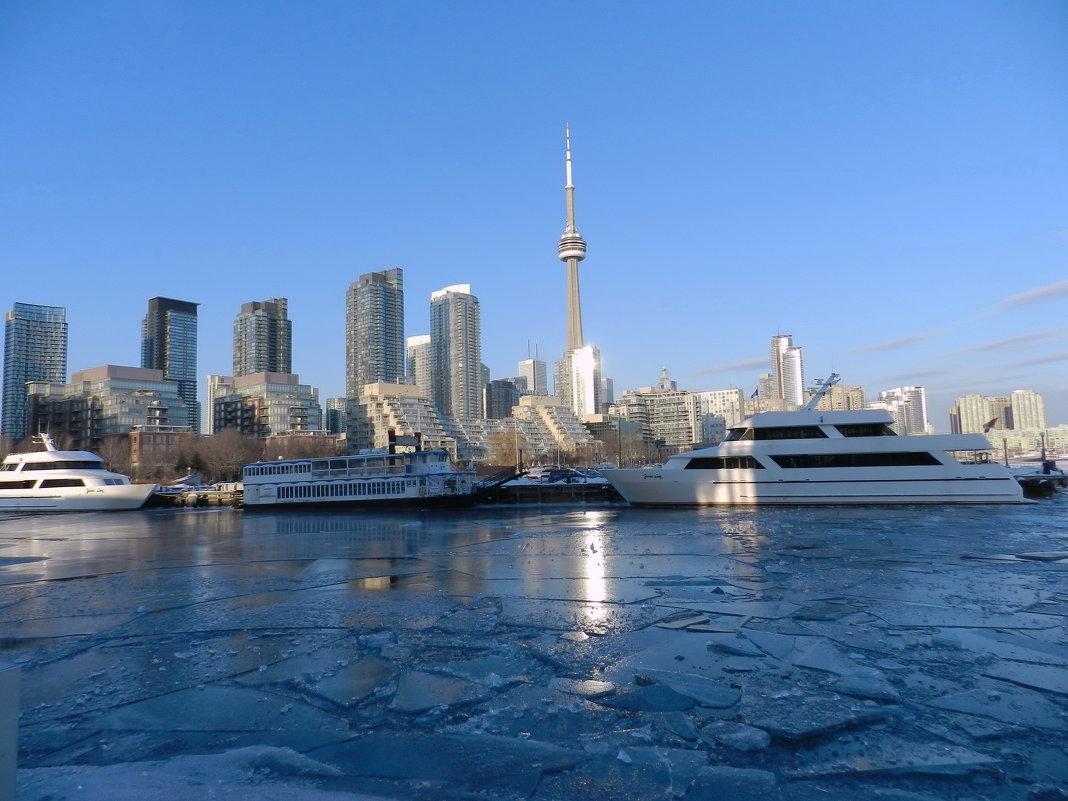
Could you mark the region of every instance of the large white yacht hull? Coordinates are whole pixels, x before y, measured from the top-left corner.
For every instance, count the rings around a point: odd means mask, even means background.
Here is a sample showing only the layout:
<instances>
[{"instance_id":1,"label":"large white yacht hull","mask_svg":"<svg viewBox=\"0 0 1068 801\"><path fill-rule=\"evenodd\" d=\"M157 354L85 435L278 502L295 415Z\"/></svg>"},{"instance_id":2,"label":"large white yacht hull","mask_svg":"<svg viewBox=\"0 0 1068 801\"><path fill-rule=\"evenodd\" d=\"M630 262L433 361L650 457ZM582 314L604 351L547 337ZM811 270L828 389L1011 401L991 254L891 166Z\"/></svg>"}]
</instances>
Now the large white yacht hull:
<instances>
[{"instance_id":1,"label":"large white yacht hull","mask_svg":"<svg viewBox=\"0 0 1068 801\"><path fill-rule=\"evenodd\" d=\"M39 489L0 490L0 512L18 511L23 512L103 511L133 510L141 508L156 489L155 484L127 484L119 485Z\"/></svg>"},{"instance_id":2,"label":"large white yacht hull","mask_svg":"<svg viewBox=\"0 0 1068 801\"><path fill-rule=\"evenodd\" d=\"M1019 484L1009 475L999 475L1004 468L961 465L951 472L944 467L912 468L906 478L898 468L858 468L824 469L814 478L769 479L755 475L770 471L738 470L635 469L604 470L605 475L625 500L634 505L693 505L914 504L997 504L1025 502Z\"/></svg>"}]
</instances>

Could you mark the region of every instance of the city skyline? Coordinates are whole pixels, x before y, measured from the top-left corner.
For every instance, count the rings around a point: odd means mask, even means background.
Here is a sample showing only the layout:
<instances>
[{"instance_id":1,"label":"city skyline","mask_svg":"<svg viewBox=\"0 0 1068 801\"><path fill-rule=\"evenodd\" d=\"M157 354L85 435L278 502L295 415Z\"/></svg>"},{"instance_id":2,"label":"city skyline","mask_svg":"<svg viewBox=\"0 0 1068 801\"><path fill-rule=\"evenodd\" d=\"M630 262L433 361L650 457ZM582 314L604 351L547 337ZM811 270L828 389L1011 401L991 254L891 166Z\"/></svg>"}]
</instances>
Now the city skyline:
<instances>
[{"instance_id":1,"label":"city skyline","mask_svg":"<svg viewBox=\"0 0 1068 801\"><path fill-rule=\"evenodd\" d=\"M653 17L625 3L609 21L594 9L566 7L575 30L589 34L589 46L561 65L552 41L562 4L507 10L473 3L446 10L401 3L384 10L330 3L298 13L274 6L255 16L196 2L168 10L105 2L93 7L4 9L6 82L0 96L19 124L0 133L0 145L20 158L5 167L0 257L8 267L2 302L64 306L71 332L69 369L139 363L134 331L146 298L168 295L199 303L199 376L230 373L232 314L252 297L287 297L294 326L293 368L325 398L344 394L344 290L362 274L401 266L415 320L431 290L467 282L481 301L484 360L495 378L513 376L531 338L549 355L565 349L566 284L551 243L559 237L559 130L566 121L581 146L582 230L593 244L583 281L583 338L602 352L603 370L620 390L653 385L663 365L691 392L739 386L749 396L767 366L767 337L789 331L803 347L807 379L838 372L873 398L894 386L925 386L932 425L945 432L954 398L1034 389L1045 397L1049 424L1068 422L1064 270L1068 58L1055 35L1068 21L1063 4L901 3L891 8L830 2L833 14L794 5L679 7ZM471 51L463 60L443 40Z\"/></svg>"}]
</instances>

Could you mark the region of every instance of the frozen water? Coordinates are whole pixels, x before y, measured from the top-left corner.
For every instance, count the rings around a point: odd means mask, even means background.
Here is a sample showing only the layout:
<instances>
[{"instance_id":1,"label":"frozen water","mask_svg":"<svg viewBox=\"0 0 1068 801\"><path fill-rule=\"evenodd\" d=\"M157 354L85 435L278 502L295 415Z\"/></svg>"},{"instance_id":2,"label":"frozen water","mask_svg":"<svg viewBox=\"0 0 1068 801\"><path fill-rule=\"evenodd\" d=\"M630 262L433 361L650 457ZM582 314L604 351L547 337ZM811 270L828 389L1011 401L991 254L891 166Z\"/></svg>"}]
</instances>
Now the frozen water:
<instances>
[{"instance_id":1,"label":"frozen water","mask_svg":"<svg viewBox=\"0 0 1068 801\"><path fill-rule=\"evenodd\" d=\"M19 799L194 799L342 799L528 798L532 801L716 797L807 800L975 798L1016 801L1068 780L1065 753L1068 594L1063 585L1068 497L1024 508L664 510L605 508L481 509L457 514L337 512L250 515L223 508L0 518L0 659L22 665Z\"/></svg>"}]
</instances>

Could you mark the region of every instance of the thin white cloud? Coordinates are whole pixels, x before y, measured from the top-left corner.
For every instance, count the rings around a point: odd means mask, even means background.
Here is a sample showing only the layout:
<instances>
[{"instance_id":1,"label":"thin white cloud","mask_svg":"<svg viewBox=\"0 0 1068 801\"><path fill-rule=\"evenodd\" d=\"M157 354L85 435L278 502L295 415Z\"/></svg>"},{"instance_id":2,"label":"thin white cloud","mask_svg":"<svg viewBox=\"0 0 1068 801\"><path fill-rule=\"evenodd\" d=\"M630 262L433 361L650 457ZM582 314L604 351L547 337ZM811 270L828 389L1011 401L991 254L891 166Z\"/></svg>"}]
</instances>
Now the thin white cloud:
<instances>
[{"instance_id":1,"label":"thin white cloud","mask_svg":"<svg viewBox=\"0 0 1068 801\"><path fill-rule=\"evenodd\" d=\"M1053 363L1061 361L1068 361L1068 351L1061 351L1061 352L1049 354L1028 359L1014 362L1007 366L1015 368L1041 365Z\"/></svg>"},{"instance_id":2,"label":"thin white cloud","mask_svg":"<svg viewBox=\"0 0 1068 801\"><path fill-rule=\"evenodd\" d=\"M1041 331L1024 334L986 343L955 351L954 355L1009 349L1025 346L1043 344L1056 337L1064 334L1066 328L1062 326Z\"/></svg>"},{"instance_id":3,"label":"thin white cloud","mask_svg":"<svg viewBox=\"0 0 1068 801\"><path fill-rule=\"evenodd\" d=\"M995 308L1000 311L1034 305L1064 297L1068 297L1068 280L1063 280L1017 294L1002 301Z\"/></svg>"},{"instance_id":4,"label":"thin white cloud","mask_svg":"<svg viewBox=\"0 0 1068 801\"><path fill-rule=\"evenodd\" d=\"M735 370L748 370L760 367L770 368L770 361L768 357L745 360L725 365L713 367L703 368L695 371L695 375L704 375L727 372Z\"/></svg>"},{"instance_id":5,"label":"thin white cloud","mask_svg":"<svg viewBox=\"0 0 1068 801\"><path fill-rule=\"evenodd\" d=\"M889 350L909 346L915 344L931 337L935 332L925 332L878 343L852 348L850 352L859 353Z\"/></svg>"}]
</instances>

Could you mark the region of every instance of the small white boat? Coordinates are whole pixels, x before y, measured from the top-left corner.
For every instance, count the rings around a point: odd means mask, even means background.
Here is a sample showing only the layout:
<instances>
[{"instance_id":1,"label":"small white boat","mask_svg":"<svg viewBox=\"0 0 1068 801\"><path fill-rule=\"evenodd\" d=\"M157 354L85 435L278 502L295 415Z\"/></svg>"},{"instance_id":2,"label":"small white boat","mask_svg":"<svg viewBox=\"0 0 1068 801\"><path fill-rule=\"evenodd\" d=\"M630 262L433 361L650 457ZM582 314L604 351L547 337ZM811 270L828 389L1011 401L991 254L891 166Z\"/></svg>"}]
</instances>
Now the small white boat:
<instances>
[{"instance_id":1,"label":"small white boat","mask_svg":"<svg viewBox=\"0 0 1068 801\"><path fill-rule=\"evenodd\" d=\"M892 416L885 410L815 411L819 395L804 410L756 414L731 428L721 445L671 456L665 465L651 468L604 470L604 475L628 502L635 505L925 504L957 504L1025 503L1020 485L1007 468L989 460L990 442L981 434L899 436L891 429ZM833 375L824 385L828 389L838 378Z\"/></svg>"},{"instance_id":2,"label":"small white boat","mask_svg":"<svg viewBox=\"0 0 1068 801\"><path fill-rule=\"evenodd\" d=\"M476 473L455 468L446 451L430 450L405 453L372 452L354 455L244 464L242 474L243 504L246 508L286 506L406 506L473 505L479 499Z\"/></svg>"},{"instance_id":3,"label":"small white boat","mask_svg":"<svg viewBox=\"0 0 1068 801\"><path fill-rule=\"evenodd\" d=\"M108 471L100 457L90 452L57 450L51 437L41 433L40 438L46 450L33 452L9 454L0 465L0 511L91 511L139 509L156 489L156 484L132 484L129 476Z\"/></svg>"}]
</instances>

